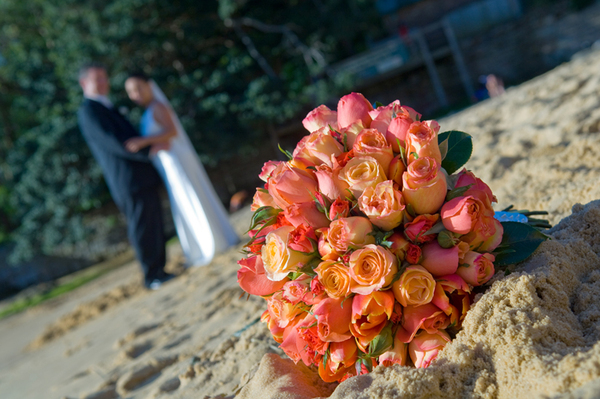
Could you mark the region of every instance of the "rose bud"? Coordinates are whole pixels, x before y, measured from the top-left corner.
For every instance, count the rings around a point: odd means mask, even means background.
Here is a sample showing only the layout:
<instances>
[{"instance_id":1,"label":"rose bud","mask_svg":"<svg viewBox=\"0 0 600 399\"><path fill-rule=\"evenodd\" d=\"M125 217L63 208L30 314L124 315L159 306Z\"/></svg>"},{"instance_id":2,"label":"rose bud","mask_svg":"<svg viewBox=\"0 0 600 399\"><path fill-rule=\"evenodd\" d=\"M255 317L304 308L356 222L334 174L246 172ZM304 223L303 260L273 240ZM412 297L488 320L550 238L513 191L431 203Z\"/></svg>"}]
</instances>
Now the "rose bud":
<instances>
[{"instance_id":1,"label":"rose bud","mask_svg":"<svg viewBox=\"0 0 600 399\"><path fill-rule=\"evenodd\" d=\"M347 183L339 178L339 174L342 168L338 167L333 169L324 164L316 166L316 171L314 172L318 182L319 193L320 192L331 200L334 200L340 198L344 198L348 194L346 190L348 187Z\"/></svg>"},{"instance_id":2,"label":"rose bud","mask_svg":"<svg viewBox=\"0 0 600 399\"><path fill-rule=\"evenodd\" d=\"M355 375L356 373L354 365L357 359L358 352L355 340L352 338L342 342L334 342L329 345L330 356L328 358L326 363L322 362L319 362L318 371L319 375L324 382L335 382L340 380L348 374Z\"/></svg>"},{"instance_id":3,"label":"rose bud","mask_svg":"<svg viewBox=\"0 0 600 399\"><path fill-rule=\"evenodd\" d=\"M385 171L389 170L390 162L394 157L392 148L386 140L385 136L375 129L363 129L358 135L352 147L356 156L370 156L377 160L384 170Z\"/></svg>"},{"instance_id":4,"label":"rose bud","mask_svg":"<svg viewBox=\"0 0 600 399\"><path fill-rule=\"evenodd\" d=\"M437 212L444 203L447 192L447 185L445 175L435 159L427 157L423 157L410 163L406 171L403 175L403 184L402 192L406 203L411 205L414 210L417 214L433 214Z\"/></svg>"},{"instance_id":5,"label":"rose bud","mask_svg":"<svg viewBox=\"0 0 600 399\"><path fill-rule=\"evenodd\" d=\"M408 357L407 351L408 345L400 340L397 333L394 338L394 343L392 349L384 353L378 357L378 361L380 365L388 367L394 364L398 364L402 366L406 365L406 361Z\"/></svg>"},{"instance_id":6,"label":"rose bud","mask_svg":"<svg viewBox=\"0 0 600 399\"><path fill-rule=\"evenodd\" d=\"M411 126L418 119L422 116L410 107L402 106L400 110L393 119L388 127L386 134L386 140L392 145L394 152L400 152L400 146L406 147L406 137Z\"/></svg>"},{"instance_id":7,"label":"rose bud","mask_svg":"<svg viewBox=\"0 0 600 399\"><path fill-rule=\"evenodd\" d=\"M482 254L472 251L466 254L463 260L464 263L460 266L456 272L456 274L463 278L467 283L473 286L477 286L485 284L493 276L495 272L493 263L495 259L495 256L489 253Z\"/></svg>"},{"instance_id":8,"label":"rose bud","mask_svg":"<svg viewBox=\"0 0 600 399\"><path fill-rule=\"evenodd\" d=\"M438 138L439 124L435 121L426 121L422 122L415 122L410 125L406 135L406 148L408 165L417 159L428 157L436 160L439 165L442 161L441 154L438 143Z\"/></svg>"},{"instance_id":9,"label":"rose bud","mask_svg":"<svg viewBox=\"0 0 600 399\"><path fill-rule=\"evenodd\" d=\"M502 242L503 226L498 220L493 217L483 216L475 223L471 232L465 235L461 236L461 241L467 242L471 249L476 249L481 252L492 251Z\"/></svg>"},{"instance_id":10,"label":"rose bud","mask_svg":"<svg viewBox=\"0 0 600 399\"><path fill-rule=\"evenodd\" d=\"M403 183L402 180L402 176L406 169L405 165L401 158L401 155L394 157L391 161L387 175L389 179L393 181L401 187Z\"/></svg>"},{"instance_id":11,"label":"rose bud","mask_svg":"<svg viewBox=\"0 0 600 399\"><path fill-rule=\"evenodd\" d=\"M479 199L481 201L489 208L492 202L497 202L496 198L493 194L489 186L484 182L480 179L476 177L473 173L465 169L463 169L458 175L457 181L454 188L458 188L470 185L472 186L463 194L466 196L472 196Z\"/></svg>"},{"instance_id":12,"label":"rose bud","mask_svg":"<svg viewBox=\"0 0 600 399\"><path fill-rule=\"evenodd\" d=\"M459 264L459 248L456 246L446 249L440 246L437 241L433 241L426 244L422 247L422 259L420 263L423 267L429 271L432 275L437 277L455 273Z\"/></svg>"},{"instance_id":13,"label":"rose bud","mask_svg":"<svg viewBox=\"0 0 600 399\"><path fill-rule=\"evenodd\" d=\"M433 360L437 358L438 354L445 346L451 340L449 335L443 330L439 330L434 334L430 334L425 331L423 331L416 336L408 345L408 352L416 368L425 368L429 366Z\"/></svg>"},{"instance_id":14,"label":"rose bud","mask_svg":"<svg viewBox=\"0 0 600 399\"><path fill-rule=\"evenodd\" d=\"M307 225L303 224L300 225L290 232L288 243L288 247L293 250L306 253L312 253L316 251L317 247L317 237L315 232L313 228Z\"/></svg>"},{"instance_id":15,"label":"rose bud","mask_svg":"<svg viewBox=\"0 0 600 399\"><path fill-rule=\"evenodd\" d=\"M342 342L352 337L350 330L350 325L352 313L351 299L345 298L326 298L321 301L312 308L312 313L316 316L318 321L317 328L320 340L327 342Z\"/></svg>"},{"instance_id":16,"label":"rose bud","mask_svg":"<svg viewBox=\"0 0 600 399\"><path fill-rule=\"evenodd\" d=\"M411 264L415 265L420 263L422 255L422 248L417 245L410 243L409 242L408 248L406 252L406 261Z\"/></svg>"},{"instance_id":17,"label":"rose bud","mask_svg":"<svg viewBox=\"0 0 600 399\"><path fill-rule=\"evenodd\" d=\"M340 129L341 141L342 143L346 142L346 148L352 148L358 135L361 131L365 129L365 124L360 120L355 121L355 122L344 128Z\"/></svg>"},{"instance_id":18,"label":"rose bud","mask_svg":"<svg viewBox=\"0 0 600 399\"><path fill-rule=\"evenodd\" d=\"M329 225L329 221L324 213L318 210L316 203L313 201L305 202L294 203L285 208L284 213L287 220L295 227L297 227L303 224L307 225L315 229L323 228Z\"/></svg>"},{"instance_id":19,"label":"rose bud","mask_svg":"<svg viewBox=\"0 0 600 399\"><path fill-rule=\"evenodd\" d=\"M382 167L374 158L367 156L353 157L342 169L339 174L339 178L348 184L349 189L356 198L359 198L367 187L374 187L379 183L387 180L384 169Z\"/></svg>"},{"instance_id":20,"label":"rose bud","mask_svg":"<svg viewBox=\"0 0 600 399\"><path fill-rule=\"evenodd\" d=\"M323 286L329 297L334 298L344 298L349 295L352 280L349 274L348 267L343 265L341 262L333 261L325 261L320 263L318 267L315 270Z\"/></svg>"},{"instance_id":21,"label":"rose bud","mask_svg":"<svg viewBox=\"0 0 600 399\"><path fill-rule=\"evenodd\" d=\"M443 248L450 248L456 246L460 243L467 244L459 240L460 235L457 235L447 230L443 230L438 233L437 240L438 244ZM468 243L467 246L468 248Z\"/></svg>"},{"instance_id":22,"label":"rose bud","mask_svg":"<svg viewBox=\"0 0 600 399\"><path fill-rule=\"evenodd\" d=\"M397 271L397 261L394 255L386 249L378 245L370 244L353 252L349 261L349 273L353 281L350 291L362 295L366 295L390 285Z\"/></svg>"},{"instance_id":23,"label":"rose bud","mask_svg":"<svg viewBox=\"0 0 600 399\"><path fill-rule=\"evenodd\" d=\"M448 230L458 234L466 234L470 232L477 221L486 213L486 209L483 203L475 197L469 196L464 196L455 198L445 203L442 207L440 213L444 227ZM493 216L493 211L490 210L491 216Z\"/></svg>"},{"instance_id":24,"label":"rose bud","mask_svg":"<svg viewBox=\"0 0 600 399\"><path fill-rule=\"evenodd\" d=\"M261 254L267 278L273 281L280 281L286 278L289 273L295 271L301 267L312 258L312 256L299 252L291 250L288 246L289 235L295 229L291 226L283 226L267 234L264 246L262 247Z\"/></svg>"},{"instance_id":25,"label":"rose bud","mask_svg":"<svg viewBox=\"0 0 600 399\"><path fill-rule=\"evenodd\" d=\"M356 339L358 347L364 352L367 352L367 345L378 335L379 335L387 323L393 311L394 303L394 297L393 292L389 291L375 291L368 295L355 295L352 304L352 321L350 326L350 330L352 334Z\"/></svg>"},{"instance_id":26,"label":"rose bud","mask_svg":"<svg viewBox=\"0 0 600 399\"><path fill-rule=\"evenodd\" d=\"M338 258L338 255L331 246L328 240L329 228L323 228L317 230L320 234L318 244L318 248L319 254L323 260L334 260Z\"/></svg>"},{"instance_id":27,"label":"rose bud","mask_svg":"<svg viewBox=\"0 0 600 399\"><path fill-rule=\"evenodd\" d=\"M375 238L370 234L373 230L372 224L367 218L356 216L334 220L330 225L327 238L331 246L337 254L342 255L346 253L350 247L363 247L366 245L375 243Z\"/></svg>"},{"instance_id":28,"label":"rose bud","mask_svg":"<svg viewBox=\"0 0 600 399\"><path fill-rule=\"evenodd\" d=\"M310 173L301 169L282 163L273 171L269 181L268 190L274 201L280 209L285 209L292 204L304 202L312 202L314 193L317 191L317 182L315 177Z\"/></svg>"},{"instance_id":29,"label":"rose bud","mask_svg":"<svg viewBox=\"0 0 600 399\"><path fill-rule=\"evenodd\" d=\"M419 306L408 306L404 308L402 328L399 329L397 334L399 339L403 342L408 343L412 340L419 329L423 329L432 335L438 330L444 329L449 326L450 320L446 314L439 308L431 303Z\"/></svg>"},{"instance_id":30,"label":"rose bud","mask_svg":"<svg viewBox=\"0 0 600 399\"><path fill-rule=\"evenodd\" d=\"M414 265L406 268L400 279L393 283L392 288L395 297L401 305L405 307L411 305L417 306L429 303L433 297L436 283L432 275L424 268L418 265Z\"/></svg>"},{"instance_id":31,"label":"rose bud","mask_svg":"<svg viewBox=\"0 0 600 399\"><path fill-rule=\"evenodd\" d=\"M361 93L351 93L341 98L338 103L337 113L338 121L338 127L342 129L359 120L362 121L365 127L369 127L372 118L369 115L369 111L373 110L372 106L366 98Z\"/></svg>"},{"instance_id":32,"label":"rose bud","mask_svg":"<svg viewBox=\"0 0 600 399\"><path fill-rule=\"evenodd\" d=\"M253 202L251 206L251 210L254 211L258 210L261 207L266 206L277 207L277 206L268 191L258 188L253 198Z\"/></svg>"},{"instance_id":33,"label":"rose bud","mask_svg":"<svg viewBox=\"0 0 600 399\"><path fill-rule=\"evenodd\" d=\"M280 290L288 280L287 277L280 281L272 281L267 278L261 256L254 256L238 261L240 268L237 273L238 283L243 290L249 294L261 296L266 296Z\"/></svg>"},{"instance_id":34,"label":"rose bud","mask_svg":"<svg viewBox=\"0 0 600 399\"><path fill-rule=\"evenodd\" d=\"M302 122L303 126L311 133L320 129L321 128L330 128L337 129L337 112L330 110L326 105L321 105L309 112Z\"/></svg>"},{"instance_id":35,"label":"rose bud","mask_svg":"<svg viewBox=\"0 0 600 399\"><path fill-rule=\"evenodd\" d=\"M376 129L384 135L387 133L388 127L394 116L396 114L400 112L401 106L399 100L395 100L395 101L386 106L379 106L368 113L372 120L370 127L372 129Z\"/></svg>"},{"instance_id":36,"label":"rose bud","mask_svg":"<svg viewBox=\"0 0 600 399\"><path fill-rule=\"evenodd\" d=\"M395 189L392 181L388 180L378 184L374 188L370 187L366 188L358 200L359 209L366 215L373 224L384 230L388 231L393 229L401 224L403 220L405 206L403 197L401 192Z\"/></svg>"},{"instance_id":37,"label":"rose bud","mask_svg":"<svg viewBox=\"0 0 600 399\"><path fill-rule=\"evenodd\" d=\"M404 238L403 234L399 232L395 232L386 240L391 243L389 250L402 261L405 259L406 253L409 247L410 243Z\"/></svg>"},{"instance_id":38,"label":"rose bud","mask_svg":"<svg viewBox=\"0 0 600 399\"><path fill-rule=\"evenodd\" d=\"M426 234L437 222L439 219L439 215L437 214L432 215L428 214L423 214L418 216L411 222L405 224L404 228L406 237L412 241L416 243L423 243L431 241L435 238L435 234Z\"/></svg>"},{"instance_id":39,"label":"rose bud","mask_svg":"<svg viewBox=\"0 0 600 399\"><path fill-rule=\"evenodd\" d=\"M331 205L329 212L329 218L333 221L338 219L347 218L349 214L350 208L350 204L348 201L337 198Z\"/></svg>"}]
</instances>

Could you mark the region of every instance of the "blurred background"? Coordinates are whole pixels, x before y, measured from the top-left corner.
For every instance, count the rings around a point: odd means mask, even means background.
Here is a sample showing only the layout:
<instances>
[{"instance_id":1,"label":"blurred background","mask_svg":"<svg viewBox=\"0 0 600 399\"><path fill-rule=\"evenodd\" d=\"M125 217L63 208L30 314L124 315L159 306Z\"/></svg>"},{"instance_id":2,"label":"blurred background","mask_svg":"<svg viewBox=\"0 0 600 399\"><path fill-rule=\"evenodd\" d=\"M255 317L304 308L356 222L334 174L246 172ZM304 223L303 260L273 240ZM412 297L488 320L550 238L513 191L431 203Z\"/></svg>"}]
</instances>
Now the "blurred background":
<instances>
[{"instance_id":1,"label":"blurred background","mask_svg":"<svg viewBox=\"0 0 600 399\"><path fill-rule=\"evenodd\" d=\"M152 76L170 99L199 154L223 203L229 206L232 196L238 205L248 204L259 182L257 176L264 161L280 157L278 143L290 151L305 133L300 122L309 110L323 103L335 110L338 97L351 91L361 91L368 99L386 104L397 99L423 113L425 119L437 118L502 93L503 87L518 84L558 66L600 38L600 2L592 0L227 0L210 1L173 0L98 0L90 1L0 0L0 300L34 284L49 281L128 251L123 220L111 200L98 165L94 162L77 126L76 111L83 98L76 76L80 64L92 60L106 64L111 78L111 100L136 126L142 111L127 100L123 87L128 72L142 70Z\"/></svg>"}]
</instances>

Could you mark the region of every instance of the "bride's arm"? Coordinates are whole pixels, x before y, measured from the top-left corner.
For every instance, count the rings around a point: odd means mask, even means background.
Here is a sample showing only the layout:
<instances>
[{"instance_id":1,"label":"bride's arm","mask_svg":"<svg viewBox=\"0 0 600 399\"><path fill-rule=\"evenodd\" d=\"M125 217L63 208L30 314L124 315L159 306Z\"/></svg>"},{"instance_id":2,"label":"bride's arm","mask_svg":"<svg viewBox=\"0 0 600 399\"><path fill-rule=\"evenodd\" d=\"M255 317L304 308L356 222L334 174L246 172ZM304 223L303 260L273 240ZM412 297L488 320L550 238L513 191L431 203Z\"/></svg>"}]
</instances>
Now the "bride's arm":
<instances>
[{"instance_id":1,"label":"bride's arm","mask_svg":"<svg viewBox=\"0 0 600 399\"><path fill-rule=\"evenodd\" d=\"M164 128L159 134L143 137L136 137L129 140L124 144L129 152L136 152L145 147L160 144L164 144L168 145L169 141L177 134L174 122L168 109L165 105L161 103L154 104L153 117L158 124Z\"/></svg>"}]
</instances>

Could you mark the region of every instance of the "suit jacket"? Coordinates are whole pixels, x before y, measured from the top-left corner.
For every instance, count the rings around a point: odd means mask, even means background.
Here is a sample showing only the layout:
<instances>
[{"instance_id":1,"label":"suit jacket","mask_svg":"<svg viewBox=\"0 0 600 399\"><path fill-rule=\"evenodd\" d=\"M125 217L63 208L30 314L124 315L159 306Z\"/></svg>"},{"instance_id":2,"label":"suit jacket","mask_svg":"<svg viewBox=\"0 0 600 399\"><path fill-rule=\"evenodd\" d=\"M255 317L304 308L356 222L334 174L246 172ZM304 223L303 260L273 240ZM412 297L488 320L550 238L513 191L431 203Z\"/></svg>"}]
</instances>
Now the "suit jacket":
<instances>
[{"instance_id":1,"label":"suit jacket","mask_svg":"<svg viewBox=\"0 0 600 399\"><path fill-rule=\"evenodd\" d=\"M160 178L150 161L148 155L148 149L135 153L130 153L125 149L124 144L128 139L139 135L130 122L114 109L109 109L99 102L86 98L78 110L78 120L81 132L95 158L102 168L105 179L114 200L121 209L124 203L134 194L145 189L158 186L161 182Z\"/></svg>"}]
</instances>

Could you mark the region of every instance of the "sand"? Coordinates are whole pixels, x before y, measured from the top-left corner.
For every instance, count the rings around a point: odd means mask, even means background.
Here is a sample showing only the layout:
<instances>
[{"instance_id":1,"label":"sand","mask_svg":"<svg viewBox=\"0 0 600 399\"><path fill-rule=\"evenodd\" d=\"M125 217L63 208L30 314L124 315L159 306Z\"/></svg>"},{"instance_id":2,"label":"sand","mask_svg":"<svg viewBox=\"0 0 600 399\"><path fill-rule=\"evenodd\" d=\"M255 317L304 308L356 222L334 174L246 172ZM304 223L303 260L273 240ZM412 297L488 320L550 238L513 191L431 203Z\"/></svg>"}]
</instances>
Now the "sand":
<instances>
[{"instance_id":1,"label":"sand","mask_svg":"<svg viewBox=\"0 0 600 399\"><path fill-rule=\"evenodd\" d=\"M283 355L263 324L255 322L265 308L262 298L244 298L235 280L240 246L220 255L207 267L189 269L156 292L135 289L141 276L134 262L75 291L26 312L0 321L0 399L78 398L310 398L319 397L342 398L591 398L600 396L600 257L600 201L600 162L600 51L584 55L508 92L502 97L484 102L440 121L443 130L460 129L473 134L476 152L467 166L490 185L502 206L513 204L520 208L550 210L552 240L544 243L530 260L514 267L512 275L498 279L475 303L456 339L444 349L436 363L424 371L401 367L377 368L371 374L350 379L338 385L321 383L313 370L293 363ZM240 235L247 227L251 212L246 208L233 215L232 221ZM172 262L180 258L180 249L173 247L169 256Z\"/></svg>"}]
</instances>

